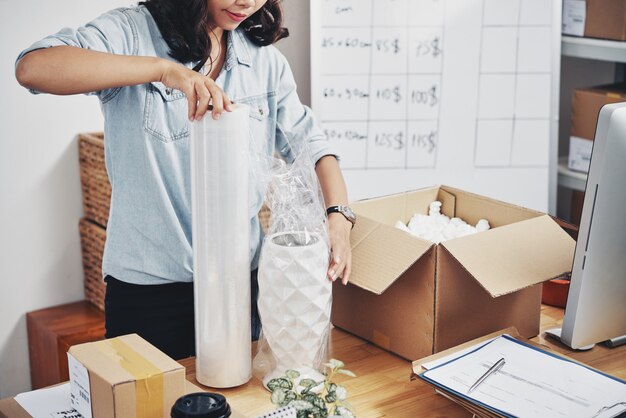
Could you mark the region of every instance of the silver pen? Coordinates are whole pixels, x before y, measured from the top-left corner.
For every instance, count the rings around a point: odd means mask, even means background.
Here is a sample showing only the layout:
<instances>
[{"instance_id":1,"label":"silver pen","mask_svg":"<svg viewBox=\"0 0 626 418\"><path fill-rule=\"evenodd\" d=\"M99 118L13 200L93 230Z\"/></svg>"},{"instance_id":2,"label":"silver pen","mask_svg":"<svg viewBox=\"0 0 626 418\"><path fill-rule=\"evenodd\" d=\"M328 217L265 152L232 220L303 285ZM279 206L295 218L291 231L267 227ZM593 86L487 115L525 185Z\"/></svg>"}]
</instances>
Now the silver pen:
<instances>
[{"instance_id":1,"label":"silver pen","mask_svg":"<svg viewBox=\"0 0 626 418\"><path fill-rule=\"evenodd\" d=\"M492 366L480 377L478 379L469 389L467 393L471 393L477 388L489 377L494 374L503 367L505 363L505 359L501 358Z\"/></svg>"}]
</instances>

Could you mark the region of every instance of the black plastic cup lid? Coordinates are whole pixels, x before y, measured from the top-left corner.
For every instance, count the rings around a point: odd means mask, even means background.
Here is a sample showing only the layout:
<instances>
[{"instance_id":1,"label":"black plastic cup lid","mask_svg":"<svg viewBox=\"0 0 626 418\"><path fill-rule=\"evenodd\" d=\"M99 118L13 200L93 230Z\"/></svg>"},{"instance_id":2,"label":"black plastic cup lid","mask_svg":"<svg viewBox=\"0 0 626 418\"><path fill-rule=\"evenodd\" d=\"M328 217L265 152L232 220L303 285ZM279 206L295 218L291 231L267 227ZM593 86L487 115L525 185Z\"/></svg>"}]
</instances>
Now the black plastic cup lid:
<instances>
[{"instance_id":1,"label":"black plastic cup lid","mask_svg":"<svg viewBox=\"0 0 626 418\"><path fill-rule=\"evenodd\" d=\"M171 413L171 418L228 418L231 414L230 408L224 396L215 393L203 392L199 392L181 396L175 403L172 408Z\"/></svg>"}]
</instances>

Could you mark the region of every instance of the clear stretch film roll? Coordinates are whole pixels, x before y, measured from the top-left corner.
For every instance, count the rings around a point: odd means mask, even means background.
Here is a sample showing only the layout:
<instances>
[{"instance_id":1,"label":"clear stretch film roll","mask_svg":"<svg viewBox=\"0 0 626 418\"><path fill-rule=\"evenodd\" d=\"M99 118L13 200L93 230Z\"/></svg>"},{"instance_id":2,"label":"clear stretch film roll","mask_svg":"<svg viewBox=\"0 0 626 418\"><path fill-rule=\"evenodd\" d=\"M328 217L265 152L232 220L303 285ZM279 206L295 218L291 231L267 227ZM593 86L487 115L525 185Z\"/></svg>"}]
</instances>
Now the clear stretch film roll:
<instances>
[{"instance_id":1,"label":"clear stretch film roll","mask_svg":"<svg viewBox=\"0 0 626 418\"><path fill-rule=\"evenodd\" d=\"M248 188L249 176L249 108L239 104L233 112L223 112L219 120L213 120L209 112L201 121L192 124L191 148L192 188L192 219L194 270L196 357L196 379L206 386L221 388L237 386L246 383L251 376L250 273L250 226Z\"/></svg>"}]
</instances>

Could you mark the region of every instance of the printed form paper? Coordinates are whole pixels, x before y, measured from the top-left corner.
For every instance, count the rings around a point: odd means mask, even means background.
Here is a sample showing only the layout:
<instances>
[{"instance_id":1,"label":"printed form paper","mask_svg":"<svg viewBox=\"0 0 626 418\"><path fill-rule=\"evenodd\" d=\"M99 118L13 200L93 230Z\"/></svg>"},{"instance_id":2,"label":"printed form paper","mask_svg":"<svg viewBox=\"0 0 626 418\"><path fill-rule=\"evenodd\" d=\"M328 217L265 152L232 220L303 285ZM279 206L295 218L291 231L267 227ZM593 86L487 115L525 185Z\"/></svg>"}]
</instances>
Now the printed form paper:
<instances>
[{"instance_id":1,"label":"printed form paper","mask_svg":"<svg viewBox=\"0 0 626 418\"><path fill-rule=\"evenodd\" d=\"M613 417L626 410L626 383L563 358L557 357L506 337L499 337L477 349L439 366L424 372L422 376L434 383L454 392L460 396L514 416L525 417ZM505 365L497 372L488 378L471 394L467 393L469 388L500 358L505 358Z\"/></svg>"},{"instance_id":2,"label":"printed form paper","mask_svg":"<svg viewBox=\"0 0 626 418\"><path fill-rule=\"evenodd\" d=\"M72 407L70 401L70 383L65 383L53 387L22 393L15 396L15 399L20 405L27 412L34 418L79 418L83 417Z\"/></svg>"}]
</instances>

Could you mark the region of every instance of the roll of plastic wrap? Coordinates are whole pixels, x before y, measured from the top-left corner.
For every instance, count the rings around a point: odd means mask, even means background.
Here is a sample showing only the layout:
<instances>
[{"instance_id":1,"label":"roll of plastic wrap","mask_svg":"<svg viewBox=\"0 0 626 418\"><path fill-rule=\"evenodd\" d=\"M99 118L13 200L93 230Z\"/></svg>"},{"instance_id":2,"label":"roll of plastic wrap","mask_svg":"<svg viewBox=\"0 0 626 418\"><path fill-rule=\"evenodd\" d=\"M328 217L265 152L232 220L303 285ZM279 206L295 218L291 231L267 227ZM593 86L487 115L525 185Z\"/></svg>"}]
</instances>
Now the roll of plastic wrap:
<instances>
[{"instance_id":1,"label":"roll of plastic wrap","mask_svg":"<svg viewBox=\"0 0 626 418\"><path fill-rule=\"evenodd\" d=\"M300 370L304 369L315 369L323 359L330 322L332 295L332 285L326 276L329 255L327 243L321 236L300 231L277 233L266 237L262 251L259 268L259 295L258 306L263 328L263 334L268 343L276 364L275 369L264 378L264 383L272 378L281 376L288 369Z\"/></svg>"},{"instance_id":2,"label":"roll of plastic wrap","mask_svg":"<svg viewBox=\"0 0 626 418\"><path fill-rule=\"evenodd\" d=\"M209 113L200 121L192 124L191 150L192 186L192 221L194 269L196 356L196 377L199 382L207 386L218 388L232 387L246 383L251 378L250 271L250 229L248 188L249 178L249 108L239 104L233 112L223 112L219 120L213 120Z\"/></svg>"}]
</instances>

